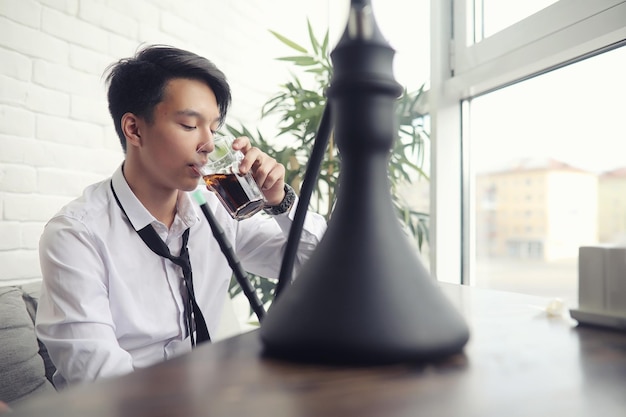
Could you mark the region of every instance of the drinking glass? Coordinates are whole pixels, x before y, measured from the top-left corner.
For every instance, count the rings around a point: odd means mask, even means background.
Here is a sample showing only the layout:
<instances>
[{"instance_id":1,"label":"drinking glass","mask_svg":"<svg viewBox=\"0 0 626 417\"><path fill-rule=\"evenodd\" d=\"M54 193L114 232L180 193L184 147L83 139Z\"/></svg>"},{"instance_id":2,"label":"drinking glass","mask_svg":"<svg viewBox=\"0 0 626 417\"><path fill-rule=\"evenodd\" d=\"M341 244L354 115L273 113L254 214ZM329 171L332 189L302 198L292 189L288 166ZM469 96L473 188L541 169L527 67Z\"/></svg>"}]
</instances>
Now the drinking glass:
<instances>
[{"instance_id":1,"label":"drinking glass","mask_svg":"<svg viewBox=\"0 0 626 417\"><path fill-rule=\"evenodd\" d=\"M203 180L209 190L215 193L218 198L231 216L237 220L247 219L263 209L265 203L265 199L250 172L242 175L239 171L239 165L243 157L243 152L231 148L234 138L230 136L215 136L214 141L214 150L208 154L208 161L200 170Z\"/></svg>"}]
</instances>

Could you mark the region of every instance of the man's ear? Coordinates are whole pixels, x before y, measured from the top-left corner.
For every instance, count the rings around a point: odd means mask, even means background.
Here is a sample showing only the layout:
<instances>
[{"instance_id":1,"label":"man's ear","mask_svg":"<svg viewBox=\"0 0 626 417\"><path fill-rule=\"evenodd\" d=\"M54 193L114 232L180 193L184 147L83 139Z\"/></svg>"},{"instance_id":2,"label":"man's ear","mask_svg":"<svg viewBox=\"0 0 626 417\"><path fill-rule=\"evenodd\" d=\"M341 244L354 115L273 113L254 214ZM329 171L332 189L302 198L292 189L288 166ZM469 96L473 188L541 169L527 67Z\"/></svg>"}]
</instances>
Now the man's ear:
<instances>
[{"instance_id":1,"label":"man's ear","mask_svg":"<svg viewBox=\"0 0 626 417\"><path fill-rule=\"evenodd\" d=\"M121 121L121 127L124 134L126 138L127 145L134 146L142 146L140 127L141 121L139 117L130 112L123 115Z\"/></svg>"}]
</instances>

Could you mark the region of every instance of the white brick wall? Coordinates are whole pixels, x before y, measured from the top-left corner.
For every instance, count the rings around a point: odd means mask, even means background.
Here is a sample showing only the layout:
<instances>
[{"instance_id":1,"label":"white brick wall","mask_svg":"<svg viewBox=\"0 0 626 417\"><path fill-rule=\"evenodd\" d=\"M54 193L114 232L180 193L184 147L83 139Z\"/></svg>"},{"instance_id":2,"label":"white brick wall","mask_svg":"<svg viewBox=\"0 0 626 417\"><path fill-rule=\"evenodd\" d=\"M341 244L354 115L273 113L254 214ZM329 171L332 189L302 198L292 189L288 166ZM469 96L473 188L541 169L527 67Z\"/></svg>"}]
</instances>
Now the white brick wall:
<instances>
[{"instance_id":1,"label":"white brick wall","mask_svg":"<svg viewBox=\"0 0 626 417\"><path fill-rule=\"evenodd\" d=\"M348 0L304 2L289 0L239 0L231 2L218 0L0 0L0 286L39 279L40 273L37 249L39 236L45 223L61 206L79 195L85 186L109 176L124 158L107 111L103 71L112 62L133 54L141 43L165 43L192 50L212 60L226 73L233 88L233 106L228 122L241 122L252 129L261 124L259 120L261 106L287 77L288 68L273 58L291 53L267 32L272 29L307 45L306 17L323 31L328 25L328 8L347 8ZM272 135L264 125L263 133Z\"/></svg>"}]
</instances>

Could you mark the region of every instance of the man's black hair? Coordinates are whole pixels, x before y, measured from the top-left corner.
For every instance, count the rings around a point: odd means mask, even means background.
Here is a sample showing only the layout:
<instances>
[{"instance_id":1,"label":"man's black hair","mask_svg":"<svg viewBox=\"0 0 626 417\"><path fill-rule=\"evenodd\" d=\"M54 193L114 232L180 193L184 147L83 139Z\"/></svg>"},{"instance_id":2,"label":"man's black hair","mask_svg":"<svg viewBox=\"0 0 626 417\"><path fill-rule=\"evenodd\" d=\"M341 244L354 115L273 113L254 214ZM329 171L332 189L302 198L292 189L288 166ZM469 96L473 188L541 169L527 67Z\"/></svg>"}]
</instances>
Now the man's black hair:
<instances>
[{"instance_id":1,"label":"man's black hair","mask_svg":"<svg viewBox=\"0 0 626 417\"><path fill-rule=\"evenodd\" d=\"M151 45L138 51L134 57L122 59L108 67L106 80L108 87L108 107L123 149L126 153L126 140L121 125L122 116L129 112L143 118L149 123L153 122L154 109L157 104L162 101L167 83L173 79L191 79L204 82L215 94L220 114L220 124L225 120L226 114L231 101L231 94L229 85L223 72L207 59L191 52L165 45Z\"/></svg>"}]
</instances>

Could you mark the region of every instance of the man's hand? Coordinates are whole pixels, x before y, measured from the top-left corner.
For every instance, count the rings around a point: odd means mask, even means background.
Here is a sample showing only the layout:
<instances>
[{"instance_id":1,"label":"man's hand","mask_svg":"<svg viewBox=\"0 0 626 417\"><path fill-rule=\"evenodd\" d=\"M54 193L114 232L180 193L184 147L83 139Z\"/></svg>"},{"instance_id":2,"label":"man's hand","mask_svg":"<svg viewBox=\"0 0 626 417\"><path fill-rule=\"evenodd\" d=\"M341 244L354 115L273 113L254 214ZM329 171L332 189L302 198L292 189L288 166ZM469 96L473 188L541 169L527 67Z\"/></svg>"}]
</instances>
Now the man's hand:
<instances>
[{"instance_id":1,"label":"man's hand","mask_svg":"<svg viewBox=\"0 0 626 417\"><path fill-rule=\"evenodd\" d=\"M284 187L285 167L258 148L252 146L248 137L243 136L236 139L233 143L233 149L242 151L244 157L240 164L240 172L244 174L250 171L256 182L263 193L269 205L279 205L285 196Z\"/></svg>"}]
</instances>

